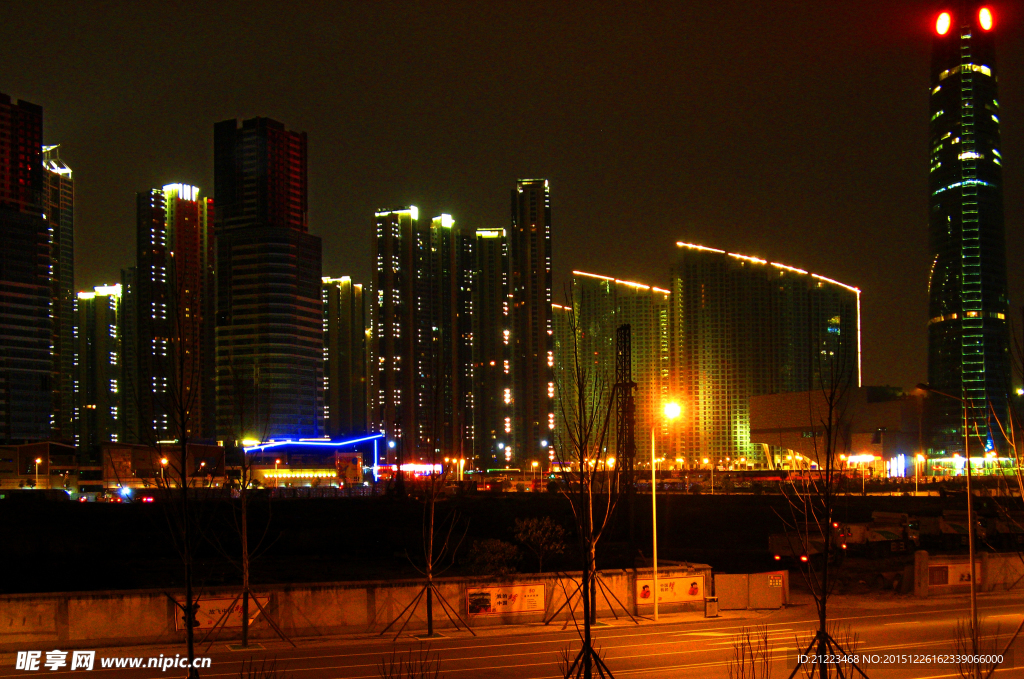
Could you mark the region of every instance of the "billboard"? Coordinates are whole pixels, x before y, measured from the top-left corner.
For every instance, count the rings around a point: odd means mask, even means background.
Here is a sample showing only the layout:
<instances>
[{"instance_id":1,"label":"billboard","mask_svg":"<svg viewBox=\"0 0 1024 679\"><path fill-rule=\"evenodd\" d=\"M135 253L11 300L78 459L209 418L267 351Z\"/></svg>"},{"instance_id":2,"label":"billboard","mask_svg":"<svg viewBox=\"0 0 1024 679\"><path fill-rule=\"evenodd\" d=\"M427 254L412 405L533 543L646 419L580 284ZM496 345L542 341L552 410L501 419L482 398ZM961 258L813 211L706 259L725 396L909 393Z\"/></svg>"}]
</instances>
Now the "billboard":
<instances>
[{"instance_id":1,"label":"billboard","mask_svg":"<svg viewBox=\"0 0 1024 679\"><path fill-rule=\"evenodd\" d=\"M541 584L529 584L525 585L467 588L467 612L470 616L544 612L545 608L545 586Z\"/></svg>"},{"instance_id":2,"label":"billboard","mask_svg":"<svg viewBox=\"0 0 1024 679\"><path fill-rule=\"evenodd\" d=\"M339 478L348 485L362 484L363 480L362 453L336 453L336 464Z\"/></svg>"},{"instance_id":3,"label":"billboard","mask_svg":"<svg viewBox=\"0 0 1024 679\"><path fill-rule=\"evenodd\" d=\"M241 596L237 599L224 597L225 598L203 598L198 600L198 610L196 614L197 624L194 629L212 629L227 611L226 619L221 621L223 628L242 628L242 603ZM180 631L185 629L184 614L180 608L175 607L175 629ZM260 613L259 607L254 603L249 603L250 625ZM250 599L257 599L262 607L268 607L270 600L270 596L258 596L250 595Z\"/></svg>"},{"instance_id":4,"label":"billboard","mask_svg":"<svg viewBox=\"0 0 1024 679\"><path fill-rule=\"evenodd\" d=\"M693 575L695 576L658 578L658 605L664 604L703 601L705 593L703 575ZM638 578L636 582L636 604L641 605L653 605L653 578Z\"/></svg>"}]
</instances>

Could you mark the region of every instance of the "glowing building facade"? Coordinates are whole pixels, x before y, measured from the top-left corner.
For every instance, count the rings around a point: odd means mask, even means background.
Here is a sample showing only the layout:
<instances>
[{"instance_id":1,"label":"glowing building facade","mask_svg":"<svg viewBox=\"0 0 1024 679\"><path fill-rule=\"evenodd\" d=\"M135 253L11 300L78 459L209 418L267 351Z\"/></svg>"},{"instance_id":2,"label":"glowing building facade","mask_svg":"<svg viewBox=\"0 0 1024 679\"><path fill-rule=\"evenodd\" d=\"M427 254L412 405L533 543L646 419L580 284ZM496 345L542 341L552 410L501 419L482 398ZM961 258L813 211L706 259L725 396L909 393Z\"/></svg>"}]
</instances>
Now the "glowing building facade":
<instances>
[{"instance_id":1,"label":"glowing building facade","mask_svg":"<svg viewBox=\"0 0 1024 679\"><path fill-rule=\"evenodd\" d=\"M375 218L377 254L372 317L373 321L372 392L374 397L372 424L402 449L388 448L388 456L403 455L403 461L469 457L473 449L473 306L473 239L459 232L451 215L444 214L421 224L416 206L376 212Z\"/></svg>"},{"instance_id":2,"label":"glowing building facade","mask_svg":"<svg viewBox=\"0 0 1024 679\"><path fill-rule=\"evenodd\" d=\"M225 440L316 437L322 434L323 398L322 240L307 231L307 135L287 130L281 123L263 117L239 122L231 119L214 125L214 155L217 251L216 380L218 437Z\"/></svg>"},{"instance_id":3,"label":"glowing building facade","mask_svg":"<svg viewBox=\"0 0 1024 679\"><path fill-rule=\"evenodd\" d=\"M529 460L548 455L554 438L555 416L554 346L552 312L552 257L550 189L548 179L520 179L512 191L511 226L508 233L508 245L510 266L512 414L513 453L508 458L512 466L522 466Z\"/></svg>"},{"instance_id":4,"label":"glowing building facade","mask_svg":"<svg viewBox=\"0 0 1024 679\"><path fill-rule=\"evenodd\" d=\"M51 438L68 441L73 439L74 401L73 379L75 357L74 336L75 313L74 272L74 235L73 226L74 204L74 185L72 171L60 158L57 146L43 146L43 212L47 221L50 239L52 334L52 384L53 388Z\"/></svg>"},{"instance_id":5,"label":"glowing building facade","mask_svg":"<svg viewBox=\"0 0 1024 679\"><path fill-rule=\"evenodd\" d=\"M214 438L213 344L214 292L214 256L213 205L195 186L172 184L137 194L136 264L127 281L125 312L131 312L131 320L123 325L123 345L127 345L123 385L124 417L124 442L149 443L185 436L192 440ZM187 417L179 423L186 405Z\"/></svg>"},{"instance_id":6,"label":"glowing building facade","mask_svg":"<svg viewBox=\"0 0 1024 679\"><path fill-rule=\"evenodd\" d=\"M555 364L558 404L556 408L556 439L565 451L568 441L563 408L571 414L571 402L575 397L575 385L572 376L577 355L589 379L601 384L606 398L610 397L616 378L616 333L622 325L630 325L631 334L631 372L636 388L633 392L635 411L635 453L639 462L650 458L650 433L653 425L660 439L668 435L667 424L660 415L669 398L669 291L652 286L574 270L572 278L572 308L577 328L575 342L568 324L569 309L559 306L555 315ZM605 441L607 455L619 455L614 414L610 421Z\"/></svg>"},{"instance_id":7,"label":"glowing building facade","mask_svg":"<svg viewBox=\"0 0 1024 679\"><path fill-rule=\"evenodd\" d=\"M121 386L121 337L120 318L122 285L98 286L93 291L77 293L75 337L77 348L74 362L75 442L88 459L99 459L101 443L118 442L122 430L121 417L122 390Z\"/></svg>"},{"instance_id":8,"label":"glowing building facade","mask_svg":"<svg viewBox=\"0 0 1024 679\"><path fill-rule=\"evenodd\" d=\"M671 395L683 405L682 417L671 427L669 456L682 458L687 466L759 466L771 463L761 448L750 443L749 400L756 395L816 390L838 378L853 386L860 386L860 291L856 288L790 266L693 244L678 243L678 258L671 271L670 333Z\"/></svg>"},{"instance_id":9,"label":"glowing building facade","mask_svg":"<svg viewBox=\"0 0 1024 679\"><path fill-rule=\"evenodd\" d=\"M485 469L505 466L505 449L510 449L512 440L511 341L509 283L509 266L507 232L503 229L478 229L475 234L472 330L473 349L472 372L472 385L474 429L474 454L476 467Z\"/></svg>"},{"instance_id":10,"label":"glowing building facade","mask_svg":"<svg viewBox=\"0 0 1024 679\"><path fill-rule=\"evenodd\" d=\"M49 437L51 427L54 367L51 346L53 339L51 249L49 226L44 214L44 170L42 152L42 107L23 101L12 102L9 96L0 93L0 443L19 443L43 440Z\"/></svg>"},{"instance_id":11,"label":"glowing building facade","mask_svg":"<svg viewBox=\"0 0 1024 679\"><path fill-rule=\"evenodd\" d=\"M323 415L325 436L335 439L365 433L367 429L367 342L367 333L363 286L345 276L338 278L322 278L324 350L324 408Z\"/></svg>"},{"instance_id":12,"label":"glowing building facade","mask_svg":"<svg viewBox=\"0 0 1024 679\"><path fill-rule=\"evenodd\" d=\"M929 186L931 270L929 280L929 383L933 388L966 400L970 431L978 430L979 447L1003 446L998 426L992 421L993 413L1005 422L1011 377L1009 342L1007 275L1003 207L999 108L995 59L993 12L979 2L964 1L941 13L936 20L931 69L930 122L931 165ZM936 423L931 443L936 450L963 451L963 408L959 402L945 398L930 399Z\"/></svg>"}]
</instances>

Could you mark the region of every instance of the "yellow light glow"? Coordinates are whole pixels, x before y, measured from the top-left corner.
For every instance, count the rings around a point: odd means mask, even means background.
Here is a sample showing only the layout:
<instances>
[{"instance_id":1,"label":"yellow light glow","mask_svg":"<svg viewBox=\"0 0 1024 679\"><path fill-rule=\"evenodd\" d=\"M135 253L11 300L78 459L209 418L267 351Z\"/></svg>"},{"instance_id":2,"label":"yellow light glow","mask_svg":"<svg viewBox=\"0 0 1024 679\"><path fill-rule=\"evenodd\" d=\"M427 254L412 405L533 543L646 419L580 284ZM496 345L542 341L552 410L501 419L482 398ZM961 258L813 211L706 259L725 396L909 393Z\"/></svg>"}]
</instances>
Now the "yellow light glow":
<instances>
[{"instance_id":1,"label":"yellow light glow","mask_svg":"<svg viewBox=\"0 0 1024 679\"><path fill-rule=\"evenodd\" d=\"M674 419L680 416L681 412L681 406L677 403L671 402L664 405L664 414L667 419L670 420Z\"/></svg>"},{"instance_id":2,"label":"yellow light glow","mask_svg":"<svg viewBox=\"0 0 1024 679\"><path fill-rule=\"evenodd\" d=\"M616 461L614 457L608 457L606 461L606 463L607 467L612 468L614 467Z\"/></svg>"},{"instance_id":3,"label":"yellow light glow","mask_svg":"<svg viewBox=\"0 0 1024 679\"><path fill-rule=\"evenodd\" d=\"M940 35L945 35L949 30L951 22L951 15L947 12L942 12L937 19L935 28L937 33Z\"/></svg>"}]
</instances>

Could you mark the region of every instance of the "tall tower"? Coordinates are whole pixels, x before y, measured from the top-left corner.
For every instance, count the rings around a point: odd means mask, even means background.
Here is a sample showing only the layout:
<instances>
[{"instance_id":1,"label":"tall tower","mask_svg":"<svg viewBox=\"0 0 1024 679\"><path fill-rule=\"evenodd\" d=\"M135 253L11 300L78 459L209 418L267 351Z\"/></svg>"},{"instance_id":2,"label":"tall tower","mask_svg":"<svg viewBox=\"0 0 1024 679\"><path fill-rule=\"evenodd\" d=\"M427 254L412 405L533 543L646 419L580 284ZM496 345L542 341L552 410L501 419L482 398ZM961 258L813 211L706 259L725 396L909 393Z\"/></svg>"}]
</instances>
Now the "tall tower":
<instances>
[{"instance_id":1,"label":"tall tower","mask_svg":"<svg viewBox=\"0 0 1024 679\"><path fill-rule=\"evenodd\" d=\"M218 436L228 440L320 437L323 405L322 247L320 238L308 233L306 134L287 130L281 123L263 117L238 123L234 119L217 123L214 132L217 262L216 375Z\"/></svg>"},{"instance_id":2,"label":"tall tower","mask_svg":"<svg viewBox=\"0 0 1024 679\"><path fill-rule=\"evenodd\" d=\"M367 432L367 345L366 320L362 284L353 283L350 277L322 278L324 346L324 433L333 439Z\"/></svg>"},{"instance_id":3,"label":"tall tower","mask_svg":"<svg viewBox=\"0 0 1024 679\"><path fill-rule=\"evenodd\" d=\"M445 213L431 220L429 225L419 223L416 207L376 212L377 262L372 316L373 320L374 425L400 446L404 461L470 457L472 449L473 415L472 370L472 240L457 230L452 216Z\"/></svg>"},{"instance_id":4,"label":"tall tower","mask_svg":"<svg viewBox=\"0 0 1024 679\"><path fill-rule=\"evenodd\" d=\"M513 450L509 462L520 465L529 460L547 456L554 437L555 421L554 346L552 316L551 221L549 182L544 179L520 179L512 193L511 227L509 233L512 362Z\"/></svg>"},{"instance_id":5,"label":"tall tower","mask_svg":"<svg viewBox=\"0 0 1024 679\"><path fill-rule=\"evenodd\" d=\"M72 171L60 158L57 145L42 147L44 168L43 211L47 221L50 239L52 327L53 414L51 438L58 440L71 440L74 435L72 424L74 417L74 318L74 235L73 231L74 189Z\"/></svg>"},{"instance_id":6,"label":"tall tower","mask_svg":"<svg viewBox=\"0 0 1024 679\"><path fill-rule=\"evenodd\" d=\"M43 210L42 107L23 101L12 102L9 96L0 93L0 443L44 440L50 435L52 391L52 333L50 236Z\"/></svg>"},{"instance_id":7,"label":"tall tower","mask_svg":"<svg viewBox=\"0 0 1024 679\"><path fill-rule=\"evenodd\" d=\"M414 255L419 212L415 205L402 208L376 211L374 218L376 261L371 304L371 426L386 435L387 442L385 462L393 464L398 458L415 455L414 349L415 345L414 318L416 312L414 301L415 278Z\"/></svg>"},{"instance_id":8,"label":"tall tower","mask_svg":"<svg viewBox=\"0 0 1024 679\"><path fill-rule=\"evenodd\" d=\"M213 203L195 187L181 184L170 185L137 194L137 260L126 310L130 309L135 316L124 327L124 342L134 344L125 352L129 357L124 385L125 415L138 429L125 428L126 441L148 443L185 436L193 440L213 438L213 334L214 270ZM189 412L185 423L176 422L185 404Z\"/></svg>"},{"instance_id":9,"label":"tall tower","mask_svg":"<svg viewBox=\"0 0 1024 679\"><path fill-rule=\"evenodd\" d=\"M120 324L120 306L122 289L120 285L95 287L92 292L79 292L76 301L77 325L76 329L77 357L74 383L77 415L75 441L89 459L99 459L100 443L119 441L121 411Z\"/></svg>"},{"instance_id":10,"label":"tall tower","mask_svg":"<svg viewBox=\"0 0 1024 679\"><path fill-rule=\"evenodd\" d=\"M473 285L473 307L472 322L473 356L474 455L477 468L499 467L505 465L504 450L511 446L512 416L511 400L511 344L508 247L505 229L477 229L475 236L475 267Z\"/></svg>"},{"instance_id":11,"label":"tall tower","mask_svg":"<svg viewBox=\"0 0 1024 679\"><path fill-rule=\"evenodd\" d=\"M670 392L683 406L683 415L670 429L669 457L682 457L690 467L700 467L706 457L710 464L727 464L738 459L759 466L770 462L750 439L750 397L767 394L819 390L839 381L850 387L860 386L860 289L785 264L679 241L676 262L672 265L669 325Z\"/></svg>"},{"instance_id":12,"label":"tall tower","mask_svg":"<svg viewBox=\"0 0 1024 679\"><path fill-rule=\"evenodd\" d=\"M977 1L965 0L940 13L936 19L931 71L930 249L932 261L929 283L929 383L936 389L966 400L970 431L977 427L986 448L1002 445L998 427L991 421L992 411L1005 422L1010 381L1007 274L1004 227L998 103L994 40L994 18L991 10ZM963 411L961 405L952 399L938 398L934 400L937 415L932 445L940 449L963 451Z\"/></svg>"}]
</instances>

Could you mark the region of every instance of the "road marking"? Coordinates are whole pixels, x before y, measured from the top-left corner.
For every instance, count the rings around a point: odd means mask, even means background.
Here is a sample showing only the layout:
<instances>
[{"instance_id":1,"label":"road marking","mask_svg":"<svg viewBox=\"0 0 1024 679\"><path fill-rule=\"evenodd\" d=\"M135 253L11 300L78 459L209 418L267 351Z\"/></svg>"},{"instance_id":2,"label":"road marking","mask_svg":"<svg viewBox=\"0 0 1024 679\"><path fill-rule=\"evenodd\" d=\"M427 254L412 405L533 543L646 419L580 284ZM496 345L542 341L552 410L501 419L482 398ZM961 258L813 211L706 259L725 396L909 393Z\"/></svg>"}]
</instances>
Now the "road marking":
<instances>
[{"instance_id":1,"label":"road marking","mask_svg":"<svg viewBox=\"0 0 1024 679\"><path fill-rule=\"evenodd\" d=\"M730 637L736 635L732 633L720 632L683 632L678 635L689 636L699 636L722 637Z\"/></svg>"}]
</instances>

